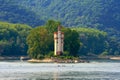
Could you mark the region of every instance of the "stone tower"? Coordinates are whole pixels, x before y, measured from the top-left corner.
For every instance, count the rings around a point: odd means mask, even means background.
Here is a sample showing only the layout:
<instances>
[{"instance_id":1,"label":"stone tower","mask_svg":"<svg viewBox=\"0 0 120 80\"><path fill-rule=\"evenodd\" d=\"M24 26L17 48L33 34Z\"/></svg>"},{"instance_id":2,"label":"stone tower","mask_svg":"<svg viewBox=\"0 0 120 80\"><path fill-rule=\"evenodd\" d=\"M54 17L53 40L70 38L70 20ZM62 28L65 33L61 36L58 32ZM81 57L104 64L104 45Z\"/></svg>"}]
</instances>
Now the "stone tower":
<instances>
[{"instance_id":1,"label":"stone tower","mask_svg":"<svg viewBox=\"0 0 120 80\"><path fill-rule=\"evenodd\" d=\"M61 32L61 26L58 26L58 31L56 32L54 32L54 55L61 55L63 53L64 41L64 34L65 33Z\"/></svg>"}]
</instances>

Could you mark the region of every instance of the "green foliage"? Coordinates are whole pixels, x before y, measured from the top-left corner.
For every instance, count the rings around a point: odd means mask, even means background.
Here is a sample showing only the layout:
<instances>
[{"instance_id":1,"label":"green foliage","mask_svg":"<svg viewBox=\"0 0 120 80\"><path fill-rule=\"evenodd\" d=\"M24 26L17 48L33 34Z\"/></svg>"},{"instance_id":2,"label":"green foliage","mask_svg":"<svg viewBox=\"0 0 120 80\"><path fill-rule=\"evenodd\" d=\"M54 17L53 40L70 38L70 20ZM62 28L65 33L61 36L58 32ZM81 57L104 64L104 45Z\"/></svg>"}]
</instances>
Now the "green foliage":
<instances>
[{"instance_id":1,"label":"green foliage","mask_svg":"<svg viewBox=\"0 0 120 80\"><path fill-rule=\"evenodd\" d=\"M64 50L69 52L69 55L73 56L77 56L78 50L80 46L79 42L80 44L78 37L79 39L79 34L74 30L72 30L68 28L63 28L62 31L63 31L65 36L64 39Z\"/></svg>"},{"instance_id":2,"label":"green foliage","mask_svg":"<svg viewBox=\"0 0 120 80\"><path fill-rule=\"evenodd\" d=\"M27 42L28 46L29 46L28 51L29 56L33 58L37 58L38 60L39 56L52 56L53 54L54 53L50 52L54 50L53 34L56 30L57 32L57 28L60 23L52 20L50 20L46 23L45 27L39 27L35 28L32 30L31 31L27 38ZM65 38L64 43L65 47L64 50L70 53L66 55L74 56L77 56L77 52L79 48L79 44L78 37L79 37L77 32L68 28L66 28L62 27L62 31L64 32ZM65 55L67 54L62 54Z\"/></svg>"},{"instance_id":3,"label":"green foliage","mask_svg":"<svg viewBox=\"0 0 120 80\"><path fill-rule=\"evenodd\" d=\"M47 27L45 28L49 31L48 32L52 34L56 31L57 31L58 27L59 24L60 26L60 22L52 20L48 20L45 26Z\"/></svg>"},{"instance_id":4,"label":"green foliage","mask_svg":"<svg viewBox=\"0 0 120 80\"><path fill-rule=\"evenodd\" d=\"M117 0L32 0L34 1L28 0L20 0L18 4L18 0L13 0L14 4L21 6L23 6L28 9L31 10L39 15L41 19L45 21L49 19L53 19L61 21L64 26L72 27L73 26L85 26L101 28L108 27L114 27L119 29L120 21L119 23L120 18L119 11L120 13L119 6L120 2ZM9 3L11 2L13 1L9 1Z\"/></svg>"},{"instance_id":5,"label":"green foliage","mask_svg":"<svg viewBox=\"0 0 120 80\"><path fill-rule=\"evenodd\" d=\"M46 20L53 19L61 21L62 24L64 24L64 26L72 27L73 26L84 26L100 28L105 29L105 27L113 27L117 29L120 29L119 27L120 23L120 18L119 11L120 13L119 6L120 2L117 0L32 0L34 1L28 0L7 0L0 0L0 10L1 8L0 16L2 21L7 21L11 22L24 23L28 24L32 26L35 26L42 25Z\"/></svg>"},{"instance_id":6,"label":"green foliage","mask_svg":"<svg viewBox=\"0 0 120 80\"><path fill-rule=\"evenodd\" d=\"M7 54L8 51L9 53L10 43L7 41L2 41L1 39L0 44L0 55L2 55L4 54L2 53Z\"/></svg>"},{"instance_id":7,"label":"green foliage","mask_svg":"<svg viewBox=\"0 0 120 80\"><path fill-rule=\"evenodd\" d=\"M108 45L106 48L109 54L112 55L117 54L115 53L120 54L120 31L119 33L120 27L119 28L120 22L120 8L119 10L120 1L118 0L18 0L0 0L0 21L5 21L13 23L18 23L27 24L33 27L40 26L44 24L44 22L50 19L58 20L61 21L61 24L68 27L78 27L80 26L85 27L89 27L98 29L103 30L108 33L108 38L107 36L106 44ZM57 23L52 20L51 20L44 26L50 26L45 29L50 30L47 32L51 33L57 30L57 26L52 26L60 24L58 21ZM92 36L88 41L86 44L84 47L85 50L83 52L87 53L86 48L86 47L91 46L87 43L93 41L94 38ZM4 34L10 34L9 35L5 37L7 38L8 36L8 40L9 39L11 35L16 33L15 31L10 33L7 31L2 30L4 31L1 32L5 32ZM83 44L83 42L80 42L81 48L83 48L82 45L84 45L85 45L85 43ZM96 50L96 51L100 51L99 54L103 49L105 47L101 48L99 49L101 50ZM17 37L18 41L17 39L18 43L20 38L22 37ZM90 52L94 52L95 50L89 50ZM1 34L0 33L1 37L3 34ZM94 35L95 34L92 34L90 35ZM99 41L97 40L96 40L94 41ZM93 47L94 45L94 44L92 45ZM114 29L112 30L109 29ZM97 36L93 36L95 37ZM114 37L114 41L113 39ZM52 24L54 25L51 25Z\"/></svg>"},{"instance_id":8,"label":"green foliage","mask_svg":"<svg viewBox=\"0 0 120 80\"><path fill-rule=\"evenodd\" d=\"M13 1L9 0L0 0L0 21L6 21L12 23L18 23L30 25L30 26L35 27L39 25L41 25L45 22L39 18L37 14L32 11L30 10L32 9L28 9L22 6L16 4L20 2L17 0L11 0Z\"/></svg>"},{"instance_id":9,"label":"green foliage","mask_svg":"<svg viewBox=\"0 0 120 80\"><path fill-rule=\"evenodd\" d=\"M33 58L37 58L39 54L39 56L40 56L44 55L43 56L47 54L48 53L49 53L51 47L52 39L53 41L52 37L48 34L47 28L46 30L44 27L38 27L32 30L27 38L27 43L29 47L28 52L29 55Z\"/></svg>"},{"instance_id":10,"label":"green foliage","mask_svg":"<svg viewBox=\"0 0 120 80\"><path fill-rule=\"evenodd\" d=\"M49 57L53 56L54 47L53 34L53 33L57 31L57 26L60 25L60 22L52 20L48 20L44 27L39 27L32 29L30 26L22 24L13 24L5 22L0 22L0 55L5 56L26 55L27 50L28 48L28 54L33 58L38 59L42 59L45 57ZM119 38L115 38L117 37L120 37L119 35L120 33L117 31L113 29L106 29L106 30L108 33L109 31L108 36L106 32L97 30L98 29L86 28L68 28L62 27L62 33L63 31L65 36L64 43L64 51L65 51L62 56L66 56L65 57L69 56L88 55L120 55L120 45ZM26 36L27 38L27 44L26 43ZM30 31L30 35L29 33ZM79 53L78 51L79 49ZM118 35L115 35L116 34ZM27 45L28 44L28 47Z\"/></svg>"},{"instance_id":11,"label":"green foliage","mask_svg":"<svg viewBox=\"0 0 120 80\"><path fill-rule=\"evenodd\" d=\"M69 52L68 51L64 51L63 54L63 56L69 56Z\"/></svg>"},{"instance_id":12,"label":"green foliage","mask_svg":"<svg viewBox=\"0 0 120 80\"><path fill-rule=\"evenodd\" d=\"M105 32L94 29L88 28L72 28L72 29L77 31L79 33L79 37L81 44L80 42L81 46L79 52L80 55L87 55L96 54L96 55L100 54L104 51L106 46L106 42L107 34Z\"/></svg>"},{"instance_id":13,"label":"green foliage","mask_svg":"<svg viewBox=\"0 0 120 80\"><path fill-rule=\"evenodd\" d=\"M41 26L45 22L50 19L58 20L61 21L61 24L68 27L80 27L78 26L87 27L96 28L107 32L109 37L113 36L111 37L118 36L116 37L117 41L114 43L118 46L114 49L113 49L111 54L112 54L116 51L115 49L120 52L118 49L119 49L119 44L120 40L119 36L120 34L119 30L120 30L119 24L120 26L120 8L119 10L120 1L116 0L31 0L33 1L29 0L0 0L0 21L5 21L15 23L24 23L29 25L33 27L37 26ZM114 45L113 46L109 51L110 53L111 49L115 47L114 44L111 44L110 38L108 41L109 45ZM50 32L55 31L53 30L57 28L51 28L48 22L45 26L49 25L48 30L51 29L54 29ZM111 31L105 29L109 29L109 28L116 29L113 31ZM51 20L51 22L49 23L55 22ZM83 44L81 43L80 43L81 45ZM112 35L110 34L113 33ZM117 34L116 32L117 30Z\"/></svg>"},{"instance_id":14,"label":"green foliage","mask_svg":"<svg viewBox=\"0 0 120 80\"><path fill-rule=\"evenodd\" d=\"M31 27L26 25L20 24L13 24L4 22L0 22L0 54L4 56L19 55L26 55L27 47L26 42L26 38L29 33L29 32L31 29Z\"/></svg>"},{"instance_id":15,"label":"green foliage","mask_svg":"<svg viewBox=\"0 0 120 80\"><path fill-rule=\"evenodd\" d=\"M106 48L110 56L111 55L117 55L115 54L120 55L120 32L112 28L108 28L104 30L107 32L108 32L107 41L106 40L107 45ZM117 52L117 53L116 54L116 52Z\"/></svg>"},{"instance_id":16,"label":"green foliage","mask_svg":"<svg viewBox=\"0 0 120 80\"><path fill-rule=\"evenodd\" d=\"M50 51L46 56L45 54L45 58L50 58L54 56L54 51Z\"/></svg>"}]
</instances>

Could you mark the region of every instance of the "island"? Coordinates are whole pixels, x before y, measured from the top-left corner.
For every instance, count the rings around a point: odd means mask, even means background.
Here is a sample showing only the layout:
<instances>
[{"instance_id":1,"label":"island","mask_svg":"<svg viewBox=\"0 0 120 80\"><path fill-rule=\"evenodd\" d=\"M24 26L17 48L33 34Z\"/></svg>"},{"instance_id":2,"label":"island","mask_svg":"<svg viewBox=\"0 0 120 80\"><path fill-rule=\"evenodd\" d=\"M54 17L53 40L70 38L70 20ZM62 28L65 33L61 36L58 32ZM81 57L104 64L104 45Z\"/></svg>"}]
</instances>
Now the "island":
<instances>
[{"instance_id":1,"label":"island","mask_svg":"<svg viewBox=\"0 0 120 80\"><path fill-rule=\"evenodd\" d=\"M89 63L89 61L88 60L74 59L67 59L53 58L45 58L47 59L42 59L40 60L36 59L32 59L28 60L28 62L33 63Z\"/></svg>"},{"instance_id":2,"label":"island","mask_svg":"<svg viewBox=\"0 0 120 80\"><path fill-rule=\"evenodd\" d=\"M37 63L86 63L90 62L86 60L81 60L78 56L77 58L76 51L75 49L73 52L71 50L72 53L64 51L64 46L66 49L65 45L67 45L63 43L66 43L64 41L64 37L66 40L66 34L63 34L65 33L61 31L62 26L60 25L58 25L57 30L57 32L54 32L53 36L54 35L53 39L54 37L54 51L50 53L44 54L42 55L38 54L37 57L40 56L39 59L35 58L33 58L29 60L28 61L28 62ZM74 46L75 45L77 47L75 44L71 44ZM71 33L70 31L69 35ZM77 40L76 38L78 37L74 38ZM68 43L70 41L69 39ZM69 47L70 46L66 47L69 48ZM32 57L34 56L33 54ZM43 46L45 46L44 44Z\"/></svg>"}]
</instances>

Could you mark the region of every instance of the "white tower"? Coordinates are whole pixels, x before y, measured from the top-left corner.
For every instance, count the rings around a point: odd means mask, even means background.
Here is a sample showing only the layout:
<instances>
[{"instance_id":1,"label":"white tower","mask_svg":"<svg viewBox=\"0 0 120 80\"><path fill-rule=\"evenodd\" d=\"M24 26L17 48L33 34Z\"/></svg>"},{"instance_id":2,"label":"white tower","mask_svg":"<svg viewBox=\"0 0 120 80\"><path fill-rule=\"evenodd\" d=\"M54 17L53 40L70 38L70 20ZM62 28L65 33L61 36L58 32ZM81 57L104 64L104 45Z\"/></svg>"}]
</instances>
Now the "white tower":
<instances>
[{"instance_id":1,"label":"white tower","mask_svg":"<svg viewBox=\"0 0 120 80\"><path fill-rule=\"evenodd\" d=\"M58 26L58 32L54 32L54 55L61 55L63 53L64 41L64 34L65 33L61 32L61 26Z\"/></svg>"}]
</instances>

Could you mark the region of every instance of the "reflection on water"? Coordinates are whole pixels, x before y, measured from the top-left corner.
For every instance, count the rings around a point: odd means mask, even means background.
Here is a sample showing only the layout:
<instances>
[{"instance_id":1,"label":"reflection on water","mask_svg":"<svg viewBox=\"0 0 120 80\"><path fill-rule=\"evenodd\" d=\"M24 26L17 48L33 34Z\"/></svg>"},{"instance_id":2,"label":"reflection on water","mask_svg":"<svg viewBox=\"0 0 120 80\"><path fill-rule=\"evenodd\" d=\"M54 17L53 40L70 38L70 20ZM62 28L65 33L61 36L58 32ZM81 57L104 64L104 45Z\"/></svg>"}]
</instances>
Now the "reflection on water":
<instances>
[{"instance_id":1,"label":"reflection on water","mask_svg":"<svg viewBox=\"0 0 120 80\"><path fill-rule=\"evenodd\" d=\"M0 80L120 80L120 62L118 61L100 61L91 61L91 63L87 63L71 64L63 64L47 63L31 63L15 61L3 61L5 62L0 62Z\"/></svg>"}]
</instances>

